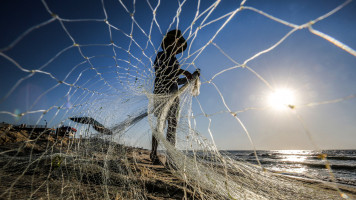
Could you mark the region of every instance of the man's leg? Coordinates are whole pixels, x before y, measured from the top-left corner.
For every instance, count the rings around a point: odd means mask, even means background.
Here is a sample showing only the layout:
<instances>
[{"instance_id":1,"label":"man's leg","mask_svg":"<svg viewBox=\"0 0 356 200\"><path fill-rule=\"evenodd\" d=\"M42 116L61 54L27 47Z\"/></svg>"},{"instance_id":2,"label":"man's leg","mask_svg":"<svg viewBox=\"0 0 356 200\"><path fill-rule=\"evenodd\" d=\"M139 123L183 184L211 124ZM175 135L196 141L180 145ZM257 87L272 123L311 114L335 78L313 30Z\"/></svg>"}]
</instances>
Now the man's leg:
<instances>
[{"instance_id":1,"label":"man's leg","mask_svg":"<svg viewBox=\"0 0 356 200\"><path fill-rule=\"evenodd\" d=\"M176 117L172 117L168 119L167 137L167 141L168 141L173 145L171 146L175 146L176 140L176 133L177 123L177 119Z\"/></svg>"},{"instance_id":2,"label":"man's leg","mask_svg":"<svg viewBox=\"0 0 356 200\"><path fill-rule=\"evenodd\" d=\"M150 156L150 158L153 164L159 164L160 162L158 156L158 151L157 153L159 143L157 139L154 135L154 133L152 133L152 146ZM158 118L159 120L160 116L160 112L159 107L161 106L160 103L161 103L157 97L155 98L154 99L154 116Z\"/></svg>"},{"instance_id":3,"label":"man's leg","mask_svg":"<svg viewBox=\"0 0 356 200\"><path fill-rule=\"evenodd\" d=\"M150 156L151 161L154 163L156 163L158 160L159 162L158 157L157 149L158 147L158 141L155 136L152 136L152 148Z\"/></svg>"},{"instance_id":4,"label":"man's leg","mask_svg":"<svg viewBox=\"0 0 356 200\"><path fill-rule=\"evenodd\" d=\"M169 141L174 147L176 143L176 131L178 123L179 107L179 98L176 98L173 103L169 111L167 119L168 123L167 132L167 141Z\"/></svg>"},{"instance_id":5,"label":"man's leg","mask_svg":"<svg viewBox=\"0 0 356 200\"><path fill-rule=\"evenodd\" d=\"M172 106L169 111L167 119L168 123L167 132L166 138L167 136L167 141L174 147L175 147L176 141L176 131L178 123L179 107L179 98L176 98ZM172 159L173 154L171 156L168 150L166 166L170 168L171 169L176 169L176 167Z\"/></svg>"}]
</instances>

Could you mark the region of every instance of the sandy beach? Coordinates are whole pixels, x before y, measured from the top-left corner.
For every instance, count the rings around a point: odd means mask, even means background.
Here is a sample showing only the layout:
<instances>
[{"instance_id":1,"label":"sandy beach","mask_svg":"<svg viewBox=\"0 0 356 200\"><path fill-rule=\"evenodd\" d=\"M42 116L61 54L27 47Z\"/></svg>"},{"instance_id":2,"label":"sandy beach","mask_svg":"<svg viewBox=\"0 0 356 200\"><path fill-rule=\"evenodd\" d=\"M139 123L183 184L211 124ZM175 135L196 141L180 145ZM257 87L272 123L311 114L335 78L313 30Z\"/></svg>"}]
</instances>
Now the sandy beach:
<instances>
[{"instance_id":1,"label":"sandy beach","mask_svg":"<svg viewBox=\"0 0 356 200\"><path fill-rule=\"evenodd\" d=\"M185 197L189 199L205 199L208 195L213 199L219 198L203 188L198 189L191 187L171 169L163 165L152 165L149 158L150 150L128 147L117 144L101 141L101 139L73 139L52 135L45 132L31 134L27 131L2 128L0 132L0 178L0 199L141 199L181 199ZM326 195L333 199L340 199L340 194L333 188L320 182L310 180L293 178L281 175L281 179L289 179L308 188L312 191ZM352 198L356 198L356 189L348 186L339 186L340 190ZM164 164L165 158L161 155L160 159Z\"/></svg>"}]
</instances>

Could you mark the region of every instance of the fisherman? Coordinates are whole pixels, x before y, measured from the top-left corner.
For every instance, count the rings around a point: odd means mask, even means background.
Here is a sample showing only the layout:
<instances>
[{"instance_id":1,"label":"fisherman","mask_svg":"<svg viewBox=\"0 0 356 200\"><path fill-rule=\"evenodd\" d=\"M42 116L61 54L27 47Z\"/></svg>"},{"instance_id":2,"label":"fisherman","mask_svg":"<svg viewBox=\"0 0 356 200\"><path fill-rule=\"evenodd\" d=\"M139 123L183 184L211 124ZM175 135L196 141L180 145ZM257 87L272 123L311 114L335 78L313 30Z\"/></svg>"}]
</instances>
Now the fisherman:
<instances>
[{"instance_id":1,"label":"fisherman","mask_svg":"<svg viewBox=\"0 0 356 200\"><path fill-rule=\"evenodd\" d=\"M183 52L187 47L187 43L185 39L184 39L180 30L170 30L163 39L161 46L163 51L158 52L154 63L155 75L156 76L154 84L154 95L166 95L173 94L178 91L179 87L178 86L186 83L191 80L193 76L200 76L199 69L192 74L188 71L181 69L178 61L175 56ZM176 132L178 120L179 110L179 97L177 97L173 100L173 104L169 107L166 119L165 120L168 124L166 137L168 142L175 146L176 140ZM152 141L152 150L150 156L150 158L153 164L160 164L157 151L158 146L158 142L157 138L153 134ZM158 108L161 108L164 106L162 102L156 99L155 100L155 110L156 108L155 116L159 117L162 111ZM184 78L178 78L183 75L186 77Z\"/></svg>"}]
</instances>

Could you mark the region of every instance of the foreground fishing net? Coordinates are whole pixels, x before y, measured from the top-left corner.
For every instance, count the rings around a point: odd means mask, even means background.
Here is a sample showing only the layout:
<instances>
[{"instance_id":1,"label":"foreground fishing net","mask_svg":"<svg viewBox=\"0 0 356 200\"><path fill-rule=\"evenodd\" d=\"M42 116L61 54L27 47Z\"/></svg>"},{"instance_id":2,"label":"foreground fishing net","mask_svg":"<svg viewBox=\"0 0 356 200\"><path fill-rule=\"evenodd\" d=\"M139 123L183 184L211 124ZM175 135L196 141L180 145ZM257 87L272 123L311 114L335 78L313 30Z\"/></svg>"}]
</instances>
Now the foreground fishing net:
<instances>
[{"instance_id":1,"label":"foreground fishing net","mask_svg":"<svg viewBox=\"0 0 356 200\"><path fill-rule=\"evenodd\" d=\"M346 63L355 61L356 51L328 34L313 28L319 23L325 23L334 15L342 15L342 10L356 7L349 1L333 6L310 19L293 23L269 14L256 6L249 6L249 1L229 3L218 1L207 4L200 1L156 2L148 1L86 2L54 2L44 0L38 4L20 5L33 13L37 12L40 19L29 17L9 6L18 16L8 29L5 43L0 51L2 79L2 93L0 113L3 119L18 126L3 124L1 128L0 179L0 199L7 199L161 199L165 198L180 199L333 199L353 197L339 186L327 160L327 155L319 153L331 178L326 182L300 181L266 169L260 164L256 149L272 148L259 139L278 142L279 138L251 136L254 132L268 132L269 126L255 115L244 118L249 112L272 113L273 106L262 103L267 101L256 92L261 89L279 93L274 87L274 78L265 74L279 74L284 68L272 66L276 59L289 66L290 74L294 73L312 84L321 85L313 80L329 74L323 72L322 60L297 60L302 63L289 62L278 54L285 55L279 48L293 49L297 44L282 46L295 34L301 31L304 38L316 37L329 49L338 54L330 60L345 56L336 61L345 70ZM177 55L181 68L192 72L201 67L201 90L199 95L199 81L196 76L174 93L153 94L155 74L154 63L165 33L173 29L180 29L188 43L187 50ZM319 105L340 104L356 97L353 88L345 88L346 94L338 92L339 88L325 83L324 87L335 95L320 94L320 98L310 98L299 103L288 100L277 103L290 113L299 128L298 133L303 133L313 149L320 150L321 138L314 138L309 121L302 117L303 109L310 110ZM180 101L176 142L175 146L166 140L166 118L171 106L178 97ZM254 149L256 165L235 159L220 149ZM150 160L151 134L160 142L159 151L160 165L152 165ZM251 40L238 39L244 35L237 35L255 24L257 20L265 30L256 30ZM314 69L315 74L309 76L297 72L302 69L307 74L306 68ZM25 29L17 24L29 20L29 28ZM313 51L305 48L304 57ZM270 58L262 56L278 52ZM12 31L20 36L9 36ZM316 179L311 173L306 176ZM223 132L233 132L234 136Z\"/></svg>"}]
</instances>

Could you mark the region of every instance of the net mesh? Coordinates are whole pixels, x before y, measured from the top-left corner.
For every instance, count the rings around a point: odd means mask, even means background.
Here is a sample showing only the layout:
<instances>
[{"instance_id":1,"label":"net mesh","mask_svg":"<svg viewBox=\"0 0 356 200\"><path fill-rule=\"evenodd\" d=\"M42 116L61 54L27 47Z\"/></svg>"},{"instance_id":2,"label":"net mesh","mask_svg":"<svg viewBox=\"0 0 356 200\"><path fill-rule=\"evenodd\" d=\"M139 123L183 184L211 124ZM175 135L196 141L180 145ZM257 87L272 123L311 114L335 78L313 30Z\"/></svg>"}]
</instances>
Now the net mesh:
<instances>
[{"instance_id":1,"label":"net mesh","mask_svg":"<svg viewBox=\"0 0 356 200\"><path fill-rule=\"evenodd\" d=\"M276 92L275 84L271 73L278 74L285 69L273 66L275 59L290 66L290 73L301 75L298 70L308 73L304 66L321 66L324 61L307 59L292 64L278 55L285 49L293 49L295 44L285 43L295 37L316 37L323 47L336 52L337 56L333 57L346 73L346 60L337 60L340 56L355 63L356 51L326 32L315 29L319 23L326 23L335 15L342 15L343 9L355 8L351 1L346 1L325 10L311 19L292 22L259 9L257 5L248 1L236 2L226 5L221 1L210 2L194 1L137 1L58 2L44 0L34 4L32 14L37 11L42 17L29 17L23 16L9 27L0 52L2 79L0 118L15 123L1 127L0 171L1 175L0 199L166 199L326 199L353 198L350 194L341 189L327 159L327 155L321 153L322 139L311 130L308 118L303 118L304 114L318 106L341 104L355 98L354 89L350 86L341 93L336 91L341 88L326 84L323 91L330 91L331 95L324 94L295 103L281 102L299 127L298 131L304 133L312 149L319 151L330 177L329 181L316 184L291 178L265 168L255 149L268 148L260 139L254 137L255 132L264 132L269 126L259 128L258 121L264 120L243 116L255 112L271 114L273 108L265 103L265 97L258 96L261 90ZM157 56L166 49L161 44L167 32L178 28L188 44L183 53L167 55L165 60ZM236 130L240 142L227 148L242 148L254 150L256 164L238 160L220 149L225 149L221 137L233 141L237 137L226 134L219 136L224 131ZM244 41L236 34L255 27L254 21L262 20L264 29L252 34L253 40ZM159 72L160 67L172 65L158 62L179 61L179 68L170 72ZM313 76L300 78L320 86L312 80L317 79L319 74L327 79L329 75L319 67ZM152 165L151 142L159 142L157 157L159 164ZM179 88L169 90L169 84L176 84L177 78L186 80ZM179 70L194 71L201 68L201 75L195 74L190 78ZM308 49L311 44L303 49L305 56L316 49ZM20 21L28 23L27 29L23 28ZM312 174L306 174L314 179L318 179ZM172 47L182 43L173 42ZM158 88L164 92L153 92ZM319 114L323 115L326 111L320 110ZM270 59L264 55L272 55Z\"/></svg>"}]
</instances>

